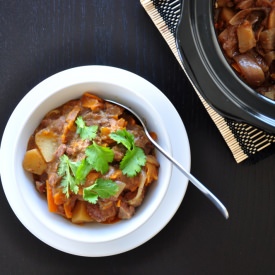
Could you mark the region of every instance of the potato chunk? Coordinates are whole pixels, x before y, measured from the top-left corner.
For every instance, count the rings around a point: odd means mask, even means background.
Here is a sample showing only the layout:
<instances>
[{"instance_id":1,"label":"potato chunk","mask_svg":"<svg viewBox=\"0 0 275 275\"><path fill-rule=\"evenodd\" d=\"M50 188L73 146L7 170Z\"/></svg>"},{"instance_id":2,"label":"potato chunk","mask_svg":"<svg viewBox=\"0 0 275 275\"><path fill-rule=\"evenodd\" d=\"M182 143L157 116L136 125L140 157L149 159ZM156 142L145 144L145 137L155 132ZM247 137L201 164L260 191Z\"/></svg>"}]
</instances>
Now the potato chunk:
<instances>
[{"instance_id":1,"label":"potato chunk","mask_svg":"<svg viewBox=\"0 0 275 275\"><path fill-rule=\"evenodd\" d=\"M77 201L77 202L72 214L72 222L75 223L80 224L86 222L90 222L94 220L88 215L88 214L86 210L86 203L83 201Z\"/></svg>"},{"instance_id":2,"label":"potato chunk","mask_svg":"<svg viewBox=\"0 0 275 275\"><path fill-rule=\"evenodd\" d=\"M55 133L50 131L47 129L43 129L36 133L35 138L35 142L40 151L46 162L49 162L53 160L54 156L55 153L58 147L58 137Z\"/></svg>"},{"instance_id":3,"label":"potato chunk","mask_svg":"<svg viewBox=\"0 0 275 275\"><path fill-rule=\"evenodd\" d=\"M38 149L31 149L26 152L23 162L23 168L28 171L35 174L40 175L46 170L47 166L46 162L45 161L40 153Z\"/></svg>"}]
</instances>

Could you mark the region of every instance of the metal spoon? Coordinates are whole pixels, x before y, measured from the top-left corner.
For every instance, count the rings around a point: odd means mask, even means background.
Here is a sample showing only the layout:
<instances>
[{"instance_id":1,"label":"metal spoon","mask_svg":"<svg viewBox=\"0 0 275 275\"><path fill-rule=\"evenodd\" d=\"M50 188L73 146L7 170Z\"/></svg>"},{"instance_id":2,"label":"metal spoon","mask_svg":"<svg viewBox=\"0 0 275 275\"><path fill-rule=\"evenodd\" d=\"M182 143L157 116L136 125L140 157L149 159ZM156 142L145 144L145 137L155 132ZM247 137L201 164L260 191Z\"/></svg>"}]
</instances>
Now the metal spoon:
<instances>
[{"instance_id":1,"label":"metal spoon","mask_svg":"<svg viewBox=\"0 0 275 275\"><path fill-rule=\"evenodd\" d=\"M141 117L135 112L130 108L120 103L113 101L114 100L105 99L105 101L115 104L122 107L127 110L135 116L140 122L144 129L145 133L154 146L169 160L188 178L190 182L194 185L212 202L223 215L227 220L229 218L229 214L226 208L225 207L217 197L211 192L198 180L191 174L179 163L162 148L150 135L145 123Z\"/></svg>"}]
</instances>

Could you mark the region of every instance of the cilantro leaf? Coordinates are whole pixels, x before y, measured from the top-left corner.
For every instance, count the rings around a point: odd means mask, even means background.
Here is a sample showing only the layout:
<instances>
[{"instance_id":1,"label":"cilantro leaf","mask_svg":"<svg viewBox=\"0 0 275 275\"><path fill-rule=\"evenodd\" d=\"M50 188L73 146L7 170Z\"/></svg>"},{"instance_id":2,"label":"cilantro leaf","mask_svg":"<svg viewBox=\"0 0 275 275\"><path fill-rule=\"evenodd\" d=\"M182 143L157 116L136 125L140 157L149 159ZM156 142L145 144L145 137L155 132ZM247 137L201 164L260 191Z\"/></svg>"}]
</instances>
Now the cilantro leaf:
<instances>
[{"instance_id":1,"label":"cilantro leaf","mask_svg":"<svg viewBox=\"0 0 275 275\"><path fill-rule=\"evenodd\" d=\"M75 123L77 124L77 129L76 133L79 134L82 139L85 140L87 139L90 140L94 139L96 137L97 129L98 131L98 126L96 125L90 126L86 126L84 121L82 117L80 116L76 119Z\"/></svg>"},{"instance_id":2,"label":"cilantro leaf","mask_svg":"<svg viewBox=\"0 0 275 275\"><path fill-rule=\"evenodd\" d=\"M146 162L146 156L142 148L135 146L134 146L132 150L128 150L120 163L120 168L124 174L130 177L132 177L134 176L141 171L141 166L144 166Z\"/></svg>"},{"instance_id":3,"label":"cilantro leaf","mask_svg":"<svg viewBox=\"0 0 275 275\"><path fill-rule=\"evenodd\" d=\"M74 177L73 177L68 173L66 173L62 178L62 179L60 183L60 184L63 188L62 191L66 196L68 198L70 194L70 190L72 189L77 192L79 191L74 189L75 185L75 181Z\"/></svg>"},{"instance_id":4,"label":"cilantro leaf","mask_svg":"<svg viewBox=\"0 0 275 275\"><path fill-rule=\"evenodd\" d=\"M100 178L96 180L94 184L90 186L83 189L83 199L87 201L94 204L98 202L97 201L99 197L105 199L103 198L108 198L117 193L119 188L118 187L118 186L114 181L107 179Z\"/></svg>"},{"instance_id":5,"label":"cilantro leaf","mask_svg":"<svg viewBox=\"0 0 275 275\"><path fill-rule=\"evenodd\" d=\"M97 193L92 191L93 187L95 184L89 187L84 188L83 191L83 198L84 200L90 202L88 203L96 204L98 200L98 195Z\"/></svg>"},{"instance_id":6,"label":"cilantro leaf","mask_svg":"<svg viewBox=\"0 0 275 275\"><path fill-rule=\"evenodd\" d=\"M84 182L87 176L93 168L91 164L89 164L87 160L86 161L86 157L85 159L81 160L79 164L75 173L75 175L76 183L79 184Z\"/></svg>"},{"instance_id":7,"label":"cilantro leaf","mask_svg":"<svg viewBox=\"0 0 275 275\"><path fill-rule=\"evenodd\" d=\"M129 132L125 129L121 130L117 130L117 131L110 134L111 138L118 143L122 143L127 149L127 151L125 155L120 163L120 168L124 174L130 177L134 176L141 171L141 166L144 166L146 162L146 157L144 151L139 147L135 146L134 139L134 135Z\"/></svg>"},{"instance_id":8,"label":"cilantro leaf","mask_svg":"<svg viewBox=\"0 0 275 275\"><path fill-rule=\"evenodd\" d=\"M87 147L85 151L87 158L88 163L92 166L92 168L99 172L103 173L102 174L106 173L109 169L109 167L108 163L112 162L114 157L114 153L112 149L110 148L98 145L94 142L93 143L93 144Z\"/></svg>"},{"instance_id":9,"label":"cilantro leaf","mask_svg":"<svg viewBox=\"0 0 275 275\"><path fill-rule=\"evenodd\" d=\"M67 155L66 156L65 154L60 157L60 162L58 168L58 175L60 176L64 176L68 170L69 165L68 164L69 159Z\"/></svg>"},{"instance_id":10,"label":"cilantro leaf","mask_svg":"<svg viewBox=\"0 0 275 275\"><path fill-rule=\"evenodd\" d=\"M79 188L75 179L75 174L78 168L79 164L80 163L74 162L73 162L69 159L67 155L65 155L65 154L60 157L60 161L58 169L58 175L62 177L61 183L60 183L63 188L63 193L65 193L67 198L68 197L69 197L71 191L76 194L78 193Z\"/></svg>"},{"instance_id":11,"label":"cilantro leaf","mask_svg":"<svg viewBox=\"0 0 275 275\"><path fill-rule=\"evenodd\" d=\"M118 143L122 143L128 150L131 150L133 148L134 144L134 135L127 131L128 130L122 129L124 130L118 130L114 132L113 132L109 135L112 139Z\"/></svg>"}]
</instances>

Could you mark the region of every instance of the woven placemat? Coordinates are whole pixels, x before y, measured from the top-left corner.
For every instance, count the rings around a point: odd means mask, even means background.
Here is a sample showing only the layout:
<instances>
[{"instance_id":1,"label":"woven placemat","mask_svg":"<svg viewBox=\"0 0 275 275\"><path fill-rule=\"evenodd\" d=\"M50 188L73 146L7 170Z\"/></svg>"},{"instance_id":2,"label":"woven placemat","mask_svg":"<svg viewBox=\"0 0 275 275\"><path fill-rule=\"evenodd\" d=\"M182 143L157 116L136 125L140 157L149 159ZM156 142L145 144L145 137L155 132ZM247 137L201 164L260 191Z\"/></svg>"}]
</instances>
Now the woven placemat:
<instances>
[{"instance_id":1,"label":"woven placemat","mask_svg":"<svg viewBox=\"0 0 275 275\"><path fill-rule=\"evenodd\" d=\"M202 97L196 88L194 88L207 111L217 127L231 151L236 162L239 163L248 159L255 161L260 159L275 152L275 135L270 134L247 124L237 122L223 117L213 110ZM180 18L181 10L181 0L140 0L142 5L169 46L184 71L176 46L175 37L177 25Z\"/></svg>"}]
</instances>

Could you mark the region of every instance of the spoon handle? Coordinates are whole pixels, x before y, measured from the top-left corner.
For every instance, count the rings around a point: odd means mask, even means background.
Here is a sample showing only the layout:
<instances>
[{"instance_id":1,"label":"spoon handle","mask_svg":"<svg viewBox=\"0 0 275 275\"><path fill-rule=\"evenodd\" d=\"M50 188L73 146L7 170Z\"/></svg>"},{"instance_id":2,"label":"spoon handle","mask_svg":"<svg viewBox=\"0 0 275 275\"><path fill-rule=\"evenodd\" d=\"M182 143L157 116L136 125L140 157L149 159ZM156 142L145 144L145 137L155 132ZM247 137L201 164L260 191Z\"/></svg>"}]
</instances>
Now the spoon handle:
<instances>
[{"instance_id":1,"label":"spoon handle","mask_svg":"<svg viewBox=\"0 0 275 275\"><path fill-rule=\"evenodd\" d=\"M189 180L194 185L214 204L227 220L229 218L229 214L226 208L225 207L215 195L211 192L199 181L191 174L179 163L171 156L153 139L148 131L145 123L141 117L134 111L130 108L122 104L112 100L106 99L105 100L105 101L118 105L124 108L133 114L140 122L148 138L159 151L178 168Z\"/></svg>"},{"instance_id":2,"label":"spoon handle","mask_svg":"<svg viewBox=\"0 0 275 275\"><path fill-rule=\"evenodd\" d=\"M186 169L171 156L161 147L158 144L153 138L151 138L150 134L145 130L147 135L150 140L159 151L177 167L189 180L192 183L212 202L223 215L227 220L229 218L229 214L226 208L216 196L203 185L200 181L196 179L193 175L186 171Z\"/></svg>"}]
</instances>

